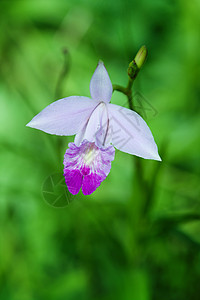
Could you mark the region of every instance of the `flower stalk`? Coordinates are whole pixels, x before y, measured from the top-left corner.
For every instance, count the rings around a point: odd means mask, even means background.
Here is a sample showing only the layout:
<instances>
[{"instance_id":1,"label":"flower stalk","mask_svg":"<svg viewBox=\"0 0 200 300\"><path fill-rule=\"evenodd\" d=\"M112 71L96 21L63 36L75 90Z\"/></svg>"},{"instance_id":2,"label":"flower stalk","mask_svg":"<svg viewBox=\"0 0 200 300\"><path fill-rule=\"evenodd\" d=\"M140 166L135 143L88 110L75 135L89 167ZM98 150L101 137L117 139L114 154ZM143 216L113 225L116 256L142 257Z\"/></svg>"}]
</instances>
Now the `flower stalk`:
<instances>
[{"instance_id":1,"label":"flower stalk","mask_svg":"<svg viewBox=\"0 0 200 300\"><path fill-rule=\"evenodd\" d=\"M127 71L128 75L128 82L127 87L124 87L120 85L113 85L113 91L115 91L115 90L120 92L127 96L129 104L129 108L132 110L136 111L136 108L134 108L132 98L132 88L134 81L136 78L140 70L144 64L146 60L147 56L147 50L146 46L142 46L136 55L134 59L130 63Z\"/></svg>"}]
</instances>

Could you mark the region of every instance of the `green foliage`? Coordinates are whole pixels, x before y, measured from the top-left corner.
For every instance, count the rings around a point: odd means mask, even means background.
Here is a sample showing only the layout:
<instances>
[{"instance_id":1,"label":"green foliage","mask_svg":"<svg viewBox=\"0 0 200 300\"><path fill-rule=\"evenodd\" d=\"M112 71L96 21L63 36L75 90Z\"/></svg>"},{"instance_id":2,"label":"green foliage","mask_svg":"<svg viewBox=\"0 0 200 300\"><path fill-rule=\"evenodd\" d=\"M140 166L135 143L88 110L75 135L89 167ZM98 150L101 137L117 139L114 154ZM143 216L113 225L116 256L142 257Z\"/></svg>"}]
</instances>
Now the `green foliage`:
<instances>
[{"instance_id":1,"label":"green foliage","mask_svg":"<svg viewBox=\"0 0 200 300\"><path fill-rule=\"evenodd\" d=\"M73 299L124 300L178 300L199 299L200 257L200 184L200 149L199 130L200 126L199 83L200 74L199 37L200 20L199 15L200 4L198 0L173 2L169 0L107 1L78 0L74 1L15 1L0 1L0 153L0 223L1 227L0 242L0 299L13 300ZM147 47L149 56L133 85L134 104L146 120L152 131L159 148L163 162L147 161L117 151L110 174L93 195L84 197L81 193L66 205L53 206L45 200L43 188L49 175L62 173L64 153L71 138L52 136L24 126L33 116L54 100L71 95L89 95L89 82L99 58L103 60L113 83L127 86L127 66L144 43ZM111 102L127 106L126 96L115 91ZM59 186L57 193L63 189Z\"/></svg>"}]
</instances>

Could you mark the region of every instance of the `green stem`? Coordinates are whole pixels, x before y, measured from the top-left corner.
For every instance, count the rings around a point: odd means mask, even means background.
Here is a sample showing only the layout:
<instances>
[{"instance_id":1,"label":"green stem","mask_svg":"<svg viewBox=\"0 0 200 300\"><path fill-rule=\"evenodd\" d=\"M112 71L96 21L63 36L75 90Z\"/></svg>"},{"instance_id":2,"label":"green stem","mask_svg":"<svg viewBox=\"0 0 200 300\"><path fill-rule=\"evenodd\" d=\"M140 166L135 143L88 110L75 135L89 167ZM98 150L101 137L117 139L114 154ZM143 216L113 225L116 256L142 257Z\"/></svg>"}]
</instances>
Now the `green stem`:
<instances>
[{"instance_id":1,"label":"green stem","mask_svg":"<svg viewBox=\"0 0 200 300\"><path fill-rule=\"evenodd\" d=\"M62 95L62 86L67 75L68 75L70 67L70 58L69 53L67 49L63 49L63 54L64 60L62 69L60 73L56 87L55 96L55 98L59 99Z\"/></svg>"},{"instance_id":2,"label":"green stem","mask_svg":"<svg viewBox=\"0 0 200 300\"><path fill-rule=\"evenodd\" d=\"M130 62L129 66L127 71L129 80L128 81L127 87L125 87L118 85L113 85L113 91L115 91L115 90L120 92L127 96L129 104L129 106L131 110L135 110L133 105L132 98L132 89L133 83L137 76L146 59L147 55L147 50L146 46L142 46L136 55L134 60Z\"/></svg>"},{"instance_id":3,"label":"green stem","mask_svg":"<svg viewBox=\"0 0 200 300\"><path fill-rule=\"evenodd\" d=\"M135 199L130 199L130 204L129 208L130 216L131 228L134 228L134 232L131 233L130 242L133 248L132 249L133 253L131 254L133 261L140 261L141 255L140 257L140 252L142 251L140 243L140 239L144 237L145 235L146 226L144 226L144 229L141 229L142 224L148 223L147 211L143 208L146 207L146 203L148 198L148 186L145 180L144 181L142 160L138 157L134 157L134 166L136 170L135 175L133 181L134 190L138 196L138 201ZM144 62L146 57L146 50L144 54L144 50L147 48L142 47L136 56L135 60L130 63L128 69L128 82L126 87L117 84L113 85L113 91L117 91L123 93L127 97L130 110L137 111L133 103L132 90L133 84L138 74L140 69ZM139 252L135 253L133 249L136 249L139 248ZM144 210L146 211L144 215Z\"/></svg>"},{"instance_id":4,"label":"green stem","mask_svg":"<svg viewBox=\"0 0 200 300\"><path fill-rule=\"evenodd\" d=\"M134 80L134 79L129 78L129 79L126 90L129 91L133 90L132 89L133 84ZM135 76L135 78L136 78L136 77Z\"/></svg>"},{"instance_id":5,"label":"green stem","mask_svg":"<svg viewBox=\"0 0 200 300\"><path fill-rule=\"evenodd\" d=\"M133 77L132 79L129 75L129 81L128 79L127 87L124 87L120 85L114 84L113 87L113 91L117 91L122 93L127 96L129 105L129 107L131 110L135 110L134 108L132 96L132 89L133 83L136 78L139 71L139 69L135 69L137 70L135 72Z\"/></svg>"},{"instance_id":6,"label":"green stem","mask_svg":"<svg viewBox=\"0 0 200 300\"><path fill-rule=\"evenodd\" d=\"M113 87L113 93L115 90L120 92L126 95L127 95L127 93L126 88L116 84L114 84Z\"/></svg>"}]
</instances>

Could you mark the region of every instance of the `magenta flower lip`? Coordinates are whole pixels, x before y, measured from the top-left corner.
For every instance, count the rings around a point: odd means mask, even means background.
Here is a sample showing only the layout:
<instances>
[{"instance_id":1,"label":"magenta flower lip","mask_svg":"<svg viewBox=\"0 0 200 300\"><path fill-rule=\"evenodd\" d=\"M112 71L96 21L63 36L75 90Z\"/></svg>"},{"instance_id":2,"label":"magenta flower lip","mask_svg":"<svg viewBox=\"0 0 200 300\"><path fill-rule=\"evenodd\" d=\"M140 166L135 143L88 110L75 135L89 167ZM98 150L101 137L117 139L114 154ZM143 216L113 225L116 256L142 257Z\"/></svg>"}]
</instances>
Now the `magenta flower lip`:
<instances>
[{"instance_id":1,"label":"magenta flower lip","mask_svg":"<svg viewBox=\"0 0 200 300\"><path fill-rule=\"evenodd\" d=\"M109 174L111 167L111 161L114 161L115 150L113 146L110 146L106 148L100 148L95 145L95 143L88 142L87 140L84 140L79 147L73 143L69 143L69 147L66 151L64 158L64 175L66 184L69 190L73 195L77 194L82 186L82 191L84 195L88 195L94 192L96 189L107 176Z\"/></svg>"}]
</instances>

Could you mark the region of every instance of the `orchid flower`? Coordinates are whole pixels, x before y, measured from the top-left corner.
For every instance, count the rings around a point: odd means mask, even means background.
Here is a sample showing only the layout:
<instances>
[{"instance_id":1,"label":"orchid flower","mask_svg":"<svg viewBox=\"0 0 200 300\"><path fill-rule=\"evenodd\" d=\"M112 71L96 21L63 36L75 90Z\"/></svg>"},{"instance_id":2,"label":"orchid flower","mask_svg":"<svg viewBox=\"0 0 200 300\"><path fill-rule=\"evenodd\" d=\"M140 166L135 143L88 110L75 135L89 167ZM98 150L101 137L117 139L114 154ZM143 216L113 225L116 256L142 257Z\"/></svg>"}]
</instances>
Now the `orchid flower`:
<instances>
[{"instance_id":1,"label":"orchid flower","mask_svg":"<svg viewBox=\"0 0 200 300\"><path fill-rule=\"evenodd\" d=\"M113 90L111 81L103 62L100 61L92 77L90 84L90 90L91 98L80 96L73 96L61 99L54 102L45 108L30 121L27 126L38 129L50 134L68 136L76 134L74 142L69 144L64 157L64 174L66 183L69 190L72 194L77 194L82 187L83 194L88 195L95 191L96 189L107 176L110 172L111 162L114 158L115 148L124 152L147 159L160 160L157 147L152 134L146 123L139 114L129 109L110 103Z\"/></svg>"}]
</instances>

